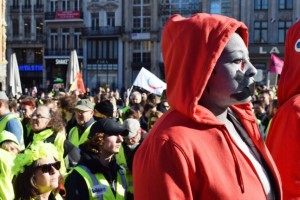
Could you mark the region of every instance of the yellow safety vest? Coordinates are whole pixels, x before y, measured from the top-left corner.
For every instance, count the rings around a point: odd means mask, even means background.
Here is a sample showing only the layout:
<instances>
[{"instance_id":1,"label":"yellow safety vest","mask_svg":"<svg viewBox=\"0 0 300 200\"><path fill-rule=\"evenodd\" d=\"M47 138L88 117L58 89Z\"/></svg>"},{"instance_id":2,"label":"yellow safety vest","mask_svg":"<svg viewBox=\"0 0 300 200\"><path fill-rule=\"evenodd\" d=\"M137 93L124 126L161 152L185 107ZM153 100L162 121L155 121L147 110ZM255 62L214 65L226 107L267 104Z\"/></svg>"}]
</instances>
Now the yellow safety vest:
<instances>
[{"instance_id":1,"label":"yellow safety vest","mask_svg":"<svg viewBox=\"0 0 300 200\"><path fill-rule=\"evenodd\" d=\"M57 159L61 162L61 166L60 170L59 170L62 175L65 175L67 170L66 169L66 165L63 157L64 153L64 143L65 139L66 139L64 135L58 132L54 140L54 145L57 149L59 154L58 153L59 158ZM33 139L33 143L40 141L44 142L47 138L51 136L54 132L52 129L47 129L43 131L36 134L34 134Z\"/></svg>"},{"instance_id":2,"label":"yellow safety vest","mask_svg":"<svg viewBox=\"0 0 300 200\"><path fill-rule=\"evenodd\" d=\"M0 199L10 200L14 199L14 192L12 183L13 175L11 172L11 169L13 165L13 161L15 157L13 154L6 151L0 148L0 155L1 153L0 162Z\"/></svg>"},{"instance_id":3,"label":"yellow safety vest","mask_svg":"<svg viewBox=\"0 0 300 200\"><path fill-rule=\"evenodd\" d=\"M128 182L127 188L128 192L132 193L132 195L134 191L133 184L133 180L132 173L133 172L129 171L127 163L125 154L123 145L122 144L119 150L119 153L116 154L115 157L118 164L126 169L126 174L127 184Z\"/></svg>"},{"instance_id":4,"label":"yellow safety vest","mask_svg":"<svg viewBox=\"0 0 300 200\"><path fill-rule=\"evenodd\" d=\"M87 127L83 133L79 139L79 137L78 128L76 126L71 129L69 133L68 139L74 146L79 147L79 145L85 142L88 138L88 136L90 132L91 126L96 122L94 122L89 126Z\"/></svg>"},{"instance_id":5,"label":"yellow safety vest","mask_svg":"<svg viewBox=\"0 0 300 200\"><path fill-rule=\"evenodd\" d=\"M125 170L121 167L117 174L116 191L116 197L114 194L108 182L104 176L104 175L100 173L94 174L86 167L82 165L78 165L73 169L75 170L83 177L86 183L87 187L89 191L89 200L125 200L126 198L127 185L126 176Z\"/></svg>"},{"instance_id":6,"label":"yellow safety vest","mask_svg":"<svg viewBox=\"0 0 300 200\"><path fill-rule=\"evenodd\" d=\"M0 131L1 133L4 129L5 130L7 122L11 119L16 118L19 123L20 126L22 131L21 136L21 140L19 146L20 144L21 149L24 149L25 145L24 147L23 131L22 124L21 122L14 114L10 113L6 115L0 122Z\"/></svg>"}]
</instances>

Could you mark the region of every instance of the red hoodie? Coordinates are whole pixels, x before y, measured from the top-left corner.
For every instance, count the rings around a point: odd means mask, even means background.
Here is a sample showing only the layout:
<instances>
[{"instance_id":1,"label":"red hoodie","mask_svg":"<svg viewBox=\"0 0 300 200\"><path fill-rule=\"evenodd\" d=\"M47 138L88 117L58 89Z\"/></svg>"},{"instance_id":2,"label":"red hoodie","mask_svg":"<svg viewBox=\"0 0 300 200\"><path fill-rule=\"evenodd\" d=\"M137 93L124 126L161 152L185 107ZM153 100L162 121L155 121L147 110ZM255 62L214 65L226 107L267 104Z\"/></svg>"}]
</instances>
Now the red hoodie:
<instances>
[{"instance_id":1,"label":"red hoodie","mask_svg":"<svg viewBox=\"0 0 300 200\"><path fill-rule=\"evenodd\" d=\"M240 199L259 200L266 199L265 192L252 164L237 146L226 129L225 125L218 120L212 112L202 106L197 105L215 65L230 37L235 32L239 33L247 45L247 27L234 19L218 15L211 15L202 13L194 15L190 18L184 18L179 15L173 15L164 28L162 39L162 50L164 59L167 85L167 95L171 110L164 114L155 125L135 155L133 168L135 200L148 200L211 199ZM256 120L249 104L230 107L237 115L263 157L273 176L277 198L281 199L280 181L275 166L267 149L264 144L256 124Z\"/></svg>"},{"instance_id":2,"label":"red hoodie","mask_svg":"<svg viewBox=\"0 0 300 200\"><path fill-rule=\"evenodd\" d=\"M288 32L285 44L285 49L284 64L278 87L278 100L279 108L272 121L267 138L266 143L272 155L280 173L282 181L283 199L300 199L300 157L298 157L300 154L300 84L299 80L300 70L300 22L298 22L291 27Z\"/></svg>"}]
</instances>

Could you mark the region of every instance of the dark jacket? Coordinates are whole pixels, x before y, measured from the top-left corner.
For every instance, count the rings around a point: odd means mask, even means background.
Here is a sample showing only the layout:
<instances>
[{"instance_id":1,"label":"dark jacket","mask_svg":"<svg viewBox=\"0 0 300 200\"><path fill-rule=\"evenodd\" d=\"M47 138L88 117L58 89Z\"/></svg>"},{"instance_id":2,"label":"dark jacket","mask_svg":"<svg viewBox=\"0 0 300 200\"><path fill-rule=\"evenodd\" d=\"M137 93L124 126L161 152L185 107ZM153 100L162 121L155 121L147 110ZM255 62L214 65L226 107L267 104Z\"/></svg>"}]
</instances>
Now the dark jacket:
<instances>
[{"instance_id":1,"label":"dark jacket","mask_svg":"<svg viewBox=\"0 0 300 200\"><path fill-rule=\"evenodd\" d=\"M81 158L79 162L78 161L78 165L83 165L87 167L94 174L98 173L102 173L110 185L115 195L115 191L113 188L113 184L117 182L117 173L120 168L120 167L115 160L115 159L112 160L108 167L103 166L99 160L97 156L97 155L84 152L85 151L81 150ZM83 177L75 170L74 170L66 177L65 184L66 196L66 200L78 200L89 199L89 191L87 187L86 183Z\"/></svg>"}]
</instances>

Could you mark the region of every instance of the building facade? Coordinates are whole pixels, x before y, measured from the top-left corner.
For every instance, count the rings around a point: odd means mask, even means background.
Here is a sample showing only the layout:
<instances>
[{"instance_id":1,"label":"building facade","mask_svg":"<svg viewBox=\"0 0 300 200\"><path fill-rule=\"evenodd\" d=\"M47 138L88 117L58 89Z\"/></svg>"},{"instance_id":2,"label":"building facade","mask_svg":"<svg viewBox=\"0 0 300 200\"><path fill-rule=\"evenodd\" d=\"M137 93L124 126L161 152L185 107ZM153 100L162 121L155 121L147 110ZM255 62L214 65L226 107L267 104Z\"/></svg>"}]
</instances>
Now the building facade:
<instances>
[{"instance_id":1,"label":"building facade","mask_svg":"<svg viewBox=\"0 0 300 200\"><path fill-rule=\"evenodd\" d=\"M273 74L268 73L271 52L282 58L284 54L284 42L288 28L299 19L300 0L255 0L251 1L235 0L46 0L13 0L7 2L7 57L16 51L19 66L22 84L26 87L38 86L40 88L51 89L53 82L58 78L64 81L66 80L67 67L71 51L76 48L85 85L96 92L100 86L108 85L113 89L130 88L142 66L164 80L164 66L161 51L161 35L165 23L172 14L178 13L187 17L195 13L204 12L229 16L244 22L249 27L249 49L251 61L259 71L257 79L261 83L268 84L268 80L272 80Z\"/></svg>"}]
</instances>

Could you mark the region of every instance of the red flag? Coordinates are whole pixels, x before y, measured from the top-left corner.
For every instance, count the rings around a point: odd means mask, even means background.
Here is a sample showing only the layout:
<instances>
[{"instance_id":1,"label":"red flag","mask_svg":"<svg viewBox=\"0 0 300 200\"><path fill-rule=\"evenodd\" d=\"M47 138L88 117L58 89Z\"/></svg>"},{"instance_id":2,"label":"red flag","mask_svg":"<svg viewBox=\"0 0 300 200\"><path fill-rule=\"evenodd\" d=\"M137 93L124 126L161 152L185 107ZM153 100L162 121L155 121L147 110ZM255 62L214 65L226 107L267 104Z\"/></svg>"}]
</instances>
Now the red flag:
<instances>
[{"instance_id":1,"label":"red flag","mask_svg":"<svg viewBox=\"0 0 300 200\"><path fill-rule=\"evenodd\" d=\"M269 71L277 74L281 74L284 62L281 58L278 57L273 54L271 54L270 64L269 67Z\"/></svg>"},{"instance_id":2,"label":"red flag","mask_svg":"<svg viewBox=\"0 0 300 200\"><path fill-rule=\"evenodd\" d=\"M78 90L80 94L82 94L86 93L85 86L84 88L84 83L83 81L81 72L78 72L75 79L70 88L70 91Z\"/></svg>"}]
</instances>

